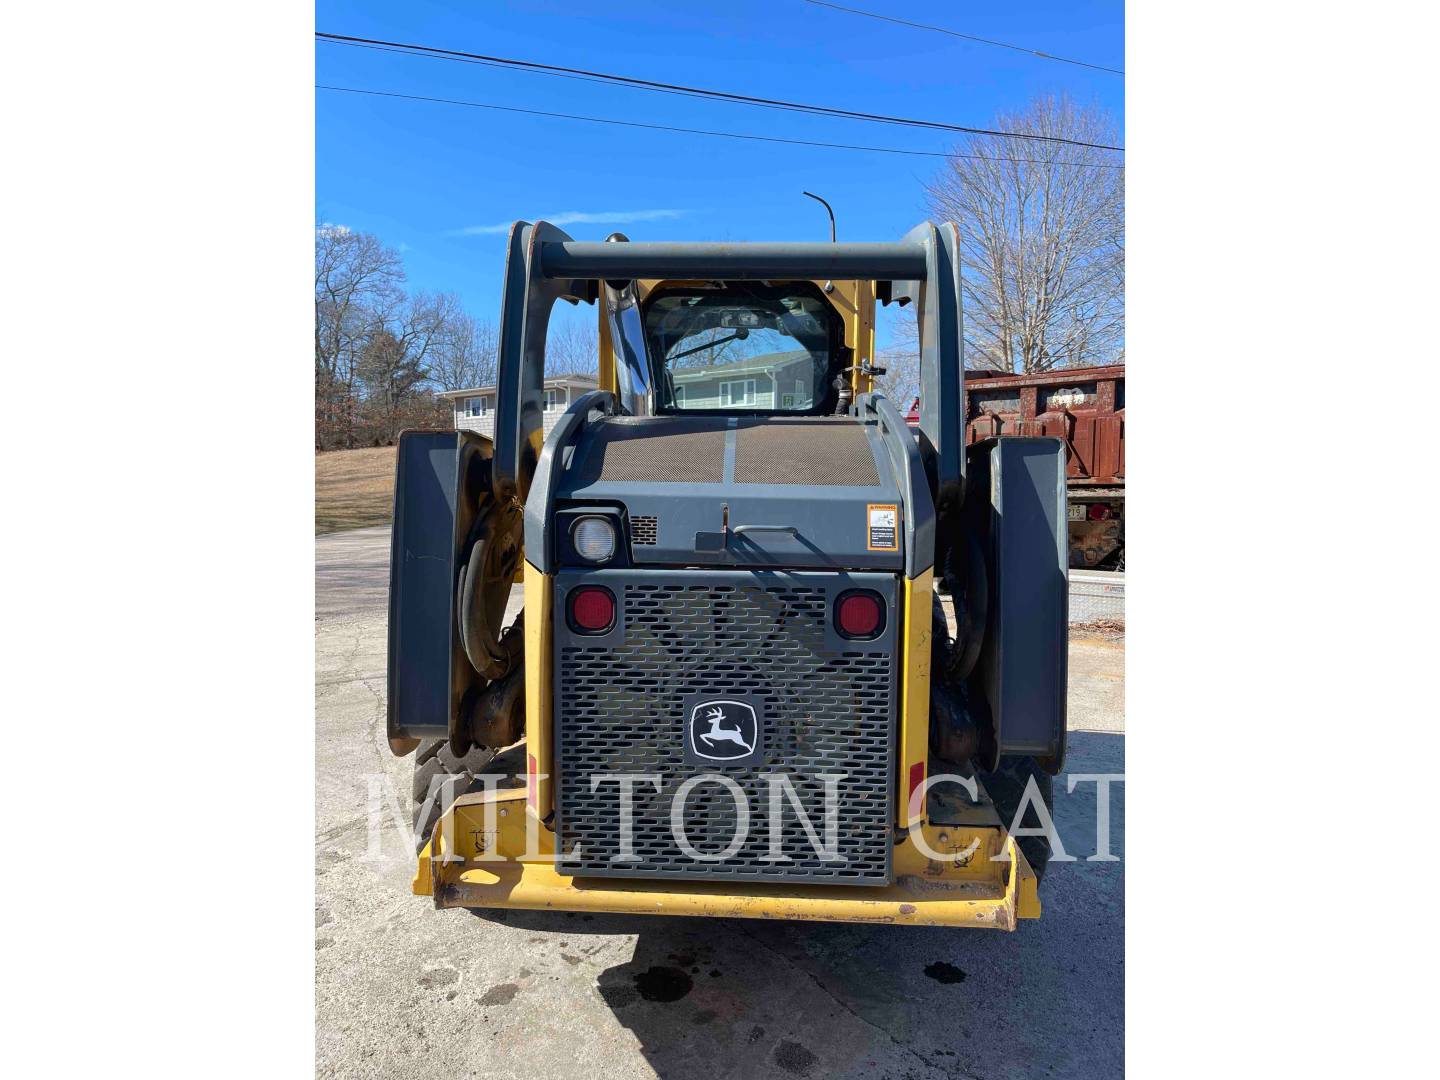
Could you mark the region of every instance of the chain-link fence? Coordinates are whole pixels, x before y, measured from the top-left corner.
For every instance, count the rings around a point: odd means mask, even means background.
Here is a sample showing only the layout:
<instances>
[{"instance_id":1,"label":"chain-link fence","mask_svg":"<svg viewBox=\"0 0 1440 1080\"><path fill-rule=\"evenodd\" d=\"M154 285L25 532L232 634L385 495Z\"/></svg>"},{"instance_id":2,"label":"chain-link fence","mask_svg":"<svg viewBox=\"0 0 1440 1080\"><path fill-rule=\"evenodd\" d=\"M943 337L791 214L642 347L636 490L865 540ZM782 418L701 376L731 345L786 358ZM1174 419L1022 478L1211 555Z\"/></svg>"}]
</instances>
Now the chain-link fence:
<instances>
[{"instance_id":1,"label":"chain-link fence","mask_svg":"<svg viewBox=\"0 0 1440 1080\"><path fill-rule=\"evenodd\" d=\"M1072 625L1083 625L1100 623L1124 625L1125 617L1125 573L1119 572L1073 570L1069 570L1069 620Z\"/></svg>"}]
</instances>

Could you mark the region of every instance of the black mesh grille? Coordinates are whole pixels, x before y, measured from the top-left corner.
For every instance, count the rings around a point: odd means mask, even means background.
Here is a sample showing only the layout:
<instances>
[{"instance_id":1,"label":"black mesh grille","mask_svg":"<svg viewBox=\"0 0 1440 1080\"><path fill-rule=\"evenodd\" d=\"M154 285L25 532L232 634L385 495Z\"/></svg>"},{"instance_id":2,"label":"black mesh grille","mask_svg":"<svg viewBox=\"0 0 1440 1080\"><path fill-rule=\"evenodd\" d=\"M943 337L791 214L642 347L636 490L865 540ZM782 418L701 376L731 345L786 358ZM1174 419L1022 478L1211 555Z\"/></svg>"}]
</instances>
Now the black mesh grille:
<instances>
[{"instance_id":1,"label":"black mesh grille","mask_svg":"<svg viewBox=\"0 0 1440 1080\"><path fill-rule=\"evenodd\" d=\"M563 631L558 632L555 713L558 826L562 851L580 845L580 859L566 861L567 872L630 877L671 877L884 884L890 880L890 811L893 768L894 690L893 634L863 649L838 639L827 627L842 575L733 573L723 585L679 572L612 572L605 582L620 599L624 640L592 645ZM684 697L698 693L746 695L757 704L765 732L765 765L717 770L742 788L752 815L748 841L721 862L696 862L686 856L670 831L672 796L686 779L709 769L684 762ZM838 860L821 859L787 800L781 817L780 850L790 861L769 861L768 773L787 775L821 840L825 841L825 774L847 774L838 786ZM684 809L685 832L694 848L711 855L727 849L736 827L733 795L712 781L696 786ZM592 774L658 774L661 790L637 784L633 801L636 862L611 862L620 851L618 784L607 782L591 793ZM893 607L893 577L848 574L845 586L870 577Z\"/></svg>"},{"instance_id":2,"label":"black mesh grille","mask_svg":"<svg viewBox=\"0 0 1440 1080\"><path fill-rule=\"evenodd\" d=\"M625 418L602 419L588 429L583 458L579 465L579 483L612 482L721 483L724 477L726 422L723 418Z\"/></svg>"},{"instance_id":3,"label":"black mesh grille","mask_svg":"<svg viewBox=\"0 0 1440 1080\"><path fill-rule=\"evenodd\" d=\"M863 425L851 419L765 419L741 421L737 426L734 479L739 484L776 484L842 486L878 486L880 482L873 453Z\"/></svg>"},{"instance_id":4,"label":"black mesh grille","mask_svg":"<svg viewBox=\"0 0 1440 1080\"><path fill-rule=\"evenodd\" d=\"M636 515L631 517L631 527L632 543L638 545L653 545L657 544L658 518L654 516L644 515Z\"/></svg>"}]
</instances>

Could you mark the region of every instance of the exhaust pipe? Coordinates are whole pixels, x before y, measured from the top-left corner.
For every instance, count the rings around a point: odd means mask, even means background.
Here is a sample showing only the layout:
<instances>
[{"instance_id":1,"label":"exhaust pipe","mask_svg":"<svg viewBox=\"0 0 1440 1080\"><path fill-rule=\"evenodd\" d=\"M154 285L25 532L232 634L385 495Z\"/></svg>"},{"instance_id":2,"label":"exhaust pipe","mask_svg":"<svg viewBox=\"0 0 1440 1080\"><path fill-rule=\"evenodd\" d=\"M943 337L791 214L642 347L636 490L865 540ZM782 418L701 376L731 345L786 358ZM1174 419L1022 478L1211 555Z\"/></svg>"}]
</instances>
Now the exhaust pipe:
<instances>
[{"instance_id":1,"label":"exhaust pipe","mask_svg":"<svg viewBox=\"0 0 1440 1080\"><path fill-rule=\"evenodd\" d=\"M625 280L607 280L602 283L602 293L612 344L618 360L616 372L619 404L631 416L650 416L653 412L653 385L634 282ZM628 243L628 237L616 231L606 238L606 242Z\"/></svg>"}]
</instances>

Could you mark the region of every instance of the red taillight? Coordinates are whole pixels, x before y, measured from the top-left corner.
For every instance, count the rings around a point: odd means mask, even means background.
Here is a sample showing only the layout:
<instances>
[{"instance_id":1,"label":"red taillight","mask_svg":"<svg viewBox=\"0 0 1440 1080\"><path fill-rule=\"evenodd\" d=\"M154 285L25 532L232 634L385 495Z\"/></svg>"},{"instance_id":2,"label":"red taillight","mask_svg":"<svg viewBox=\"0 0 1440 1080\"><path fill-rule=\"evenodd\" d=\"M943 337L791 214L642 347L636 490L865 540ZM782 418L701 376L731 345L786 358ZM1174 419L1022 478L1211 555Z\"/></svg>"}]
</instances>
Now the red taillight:
<instances>
[{"instance_id":1,"label":"red taillight","mask_svg":"<svg viewBox=\"0 0 1440 1080\"><path fill-rule=\"evenodd\" d=\"M587 633L598 633L609 629L615 621L615 598L609 590L601 587L589 586L576 589L570 596L569 602L570 620L574 629Z\"/></svg>"},{"instance_id":2,"label":"red taillight","mask_svg":"<svg viewBox=\"0 0 1440 1080\"><path fill-rule=\"evenodd\" d=\"M883 627L884 618L881 600L877 594L867 591L858 591L841 595L836 608L836 626L842 635L852 638L867 638L876 636Z\"/></svg>"},{"instance_id":3,"label":"red taillight","mask_svg":"<svg viewBox=\"0 0 1440 1080\"><path fill-rule=\"evenodd\" d=\"M1087 515L1090 520L1107 520L1111 515L1111 509L1108 505L1100 503L1094 503L1089 505Z\"/></svg>"}]
</instances>

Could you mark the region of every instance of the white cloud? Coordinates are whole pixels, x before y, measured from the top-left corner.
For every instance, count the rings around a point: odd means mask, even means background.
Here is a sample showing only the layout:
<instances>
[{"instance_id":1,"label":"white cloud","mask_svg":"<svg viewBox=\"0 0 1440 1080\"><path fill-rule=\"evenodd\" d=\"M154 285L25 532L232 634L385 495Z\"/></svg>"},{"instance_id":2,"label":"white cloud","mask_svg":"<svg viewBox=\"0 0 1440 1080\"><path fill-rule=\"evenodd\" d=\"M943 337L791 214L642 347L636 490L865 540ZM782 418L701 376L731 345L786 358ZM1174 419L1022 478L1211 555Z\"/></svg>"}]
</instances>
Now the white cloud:
<instances>
[{"instance_id":1,"label":"white cloud","mask_svg":"<svg viewBox=\"0 0 1440 1080\"><path fill-rule=\"evenodd\" d=\"M673 219L681 216L691 211L678 209L643 209L641 210L593 212L568 211L550 215L542 215L537 219L559 226L574 224L623 224ZM469 226L458 230L453 234L464 236L503 234L509 232L512 222L508 221L492 225Z\"/></svg>"},{"instance_id":2,"label":"white cloud","mask_svg":"<svg viewBox=\"0 0 1440 1080\"><path fill-rule=\"evenodd\" d=\"M317 233L323 234L344 235L348 234L352 230L346 225L326 222L317 225L316 229Z\"/></svg>"}]
</instances>

